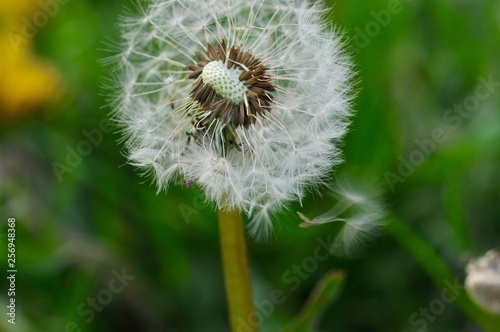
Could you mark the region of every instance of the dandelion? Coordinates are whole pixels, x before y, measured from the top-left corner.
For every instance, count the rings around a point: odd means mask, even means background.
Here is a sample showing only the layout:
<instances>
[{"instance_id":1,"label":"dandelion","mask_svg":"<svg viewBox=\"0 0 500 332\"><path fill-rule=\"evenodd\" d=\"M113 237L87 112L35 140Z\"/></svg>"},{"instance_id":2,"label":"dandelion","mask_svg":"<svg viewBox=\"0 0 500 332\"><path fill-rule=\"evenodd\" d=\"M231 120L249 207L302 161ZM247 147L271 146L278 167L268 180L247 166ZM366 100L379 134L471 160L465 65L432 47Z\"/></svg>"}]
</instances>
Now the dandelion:
<instances>
[{"instance_id":1,"label":"dandelion","mask_svg":"<svg viewBox=\"0 0 500 332\"><path fill-rule=\"evenodd\" d=\"M489 250L484 256L471 260L466 267L467 275L465 282L465 287L467 292L471 297L475 301L484 308L496 314L500 314L500 252L495 250Z\"/></svg>"},{"instance_id":2,"label":"dandelion","mask_svg":"<svg viewBox=\"0 0 500 332\"><path fill-rule=\"evenodd\" d=\"M201 187L208 202L214 202L223 216L233 212L248 214L250 221L250 233L258 237L267 237L272 227L271 214L295 200L301 201L306 191L324 183L333 166L341 162L337 143L345 134L350 114L352 64L342 49L342 43L338 34L322 21L327 9L319 2L287 0L264 1L260 0L151 0L146 7L138 5L139 14L129 14L120 25L122 36L119 53L111 59L115 80L119 87L112 104L115 116L123 128L129 162L154 178L159 191L174 183Z\"/></svg>"},{"instance_id":3,"label":"dandelion","mask_svg":"<svg viewBox=\"0 0 500 332\"><path fill-rule=\"evenodd\" d=\"M121 51L113 60L119 90L113 102L113 108L127 138L126 148L131 163L153 175L159 190L166 189L172 182L201 186L208 201L215 202L220 209L243 211L252 218L251 234L265 237L271 228L270 214L293 200L301 200L307 188L323 183L332 167L341 161L336 143L345 134L350 110L352 69L350 60L341 50L342 42L321 19L326 9L316 2L283 0L279 1L207 1L171 0L167 1L151 1L148 8L139 7L139 17L125 18L121 25L122 36Z\"/></svg>"}]
</instances>

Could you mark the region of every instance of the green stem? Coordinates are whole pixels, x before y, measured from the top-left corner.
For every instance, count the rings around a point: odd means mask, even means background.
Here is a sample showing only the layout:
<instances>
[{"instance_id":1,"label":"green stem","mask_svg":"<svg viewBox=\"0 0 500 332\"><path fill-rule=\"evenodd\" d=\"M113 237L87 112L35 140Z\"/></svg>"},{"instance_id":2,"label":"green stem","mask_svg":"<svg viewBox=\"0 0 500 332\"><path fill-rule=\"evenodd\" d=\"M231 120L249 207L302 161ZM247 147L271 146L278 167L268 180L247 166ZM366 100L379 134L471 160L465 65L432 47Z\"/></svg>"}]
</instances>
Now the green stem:
<instances>
[{"instance_id":1,"label":"green stem","mask_svg":"<svg viewBox=\"0 0 500 332\"><path fill-rule=\"evenodd\" d=\"M395 217L391 217L385 230L396 239L413 257L420 265L438 288L442 290L450 287L450 283L454 284L456 278L442 259L428 243L402 221ZM500 318L483 310L473 303L463 288L460 291L453 303L458 307L486 331L491 332L500 331Z\"/></svg>"},{"instance_id":2,"label":"green stem","mask_svg":"<svg viewBox=\"0 0 500 332\"><path fill-rule=\"evenodd\" d=\"M239 212L230 212L219 210L219 232L226 291L226 296L228 303L228 308L230 319L231 330L234 332L238 331L242 328L246 331L258 332L258 326L255 325L255 318L252 295L248 260L247 255L245 235L242 218Z\"/></svg>"}]
</instances>

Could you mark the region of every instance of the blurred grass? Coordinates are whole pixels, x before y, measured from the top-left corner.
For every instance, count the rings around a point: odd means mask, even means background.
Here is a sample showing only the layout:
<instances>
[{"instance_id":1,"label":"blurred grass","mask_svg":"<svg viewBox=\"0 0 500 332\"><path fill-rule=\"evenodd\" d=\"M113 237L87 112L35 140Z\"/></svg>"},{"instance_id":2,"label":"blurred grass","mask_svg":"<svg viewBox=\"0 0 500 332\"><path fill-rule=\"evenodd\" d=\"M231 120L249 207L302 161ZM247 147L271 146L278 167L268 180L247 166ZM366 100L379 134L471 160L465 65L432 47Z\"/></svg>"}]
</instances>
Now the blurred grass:
<instances>
[{"instance_id":1,"label":"blurred grass","mask_svg":"<svg viewBox=\"0 0 500 332\"><path fill-rule=\"evenodd\" d=\"M1 121L0 142L1 218L17 217L18 293L18 319L26 331L64 331L68 322L75 322L82 331L208 331L228 330L215 212L204 204L200 191L175 187L157 195L149 180L141 179L134 168L126 165L116 133L103 133L103 141L59 182L51 163L65 162L68 147L74 149L85 139L82 131L96 129L109 112L101 88L105 71L98 62L107 55L105 40L116 38L113 27L128 0L86 1L70 1L35 35L33 55L55 66L62 78L60 101ZM404 9L363 48L355 52L356 27L363 31L374 18L372 12L386 9L389 1L328 1L334 11L334 23L343 29L356 62L359 81L356 115L343 148L346 161L336 174L378 178L385 187L388 210L426 242L414 242L414 252L431 247L447 269L463 282L466 259L499 245L500 234L500 94L497 90L455 130L443 121L444 113L473 94L480 77L500 79L500 7L498 2L400 1ZM249 249L257 304L269 298L272 289L282 290L287 300L263 318L263 331L273 331L283 327L295 316L322 275L334 267L349 271L342 294L323 316L318 329L325 331L412 331L409 316L439 296L441 284L434 286L437 271L424 257L416 261L402 248L409 244L385 235L364 246L354 258L331 257L301 280L296 290L285 278L318 248L317 238L325 238L334 231L330 226L308 229L299 229L296 209L312 215L326 211L336 203L327 197L309 196L302 208L295 205L279 216L275 240L268 244L249 242ZM434 128L442 128L449 138L392 191L384 182L385 172L398 173L399 157L406 158L417 148L414 141L429 138ZM87 323L78 308L87 308L87 298L97 297L113 277L112 271L125 269L136 278ZM451 303L428 327L427 331L477 331L476 323ZM5 234L2 230L0 253L5 257ZM6 260L0 259L1 272L6 270ZM0 328L9 331L3 320ZM11 331L22 331L21 325Z\"/></svg>"}]
</instances>

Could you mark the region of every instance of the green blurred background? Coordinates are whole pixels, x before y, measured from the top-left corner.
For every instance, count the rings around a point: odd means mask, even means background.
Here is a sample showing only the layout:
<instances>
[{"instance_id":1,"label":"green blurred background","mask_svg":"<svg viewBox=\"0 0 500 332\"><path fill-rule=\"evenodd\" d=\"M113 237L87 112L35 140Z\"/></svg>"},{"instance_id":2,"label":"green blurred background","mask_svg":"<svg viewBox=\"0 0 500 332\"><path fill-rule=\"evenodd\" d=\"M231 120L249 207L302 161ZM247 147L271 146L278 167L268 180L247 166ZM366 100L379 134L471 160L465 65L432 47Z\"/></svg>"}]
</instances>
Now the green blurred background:
<instances>
[{"instance_id":1,"label":"green blurred background","mask_svg":"<svg viewBox=\"0 0 500 332\"><path fill-rule=\"evenodd\" d=\"M19 1L9 3L0 4L0 180L1 254L0 331L228 331L228 327L215 210L204 205L201 193L195 188L174 187L158 194L149 180L139 177L139 171L126 164L116 128L108 128L106 100L102 87L106 82L106 69L98 61L110 55L107 44L120 35L113 29L125 7L132 7L129 0ZM256 303L264 303L273 289L282 290L287 299L271 308L257 305L263 318L262 331L277 331L295 316L322 275L334 268L344 269L348 274L341 296L326 309L317 328L321 331L480 331L475 322L452 302L424 325L411 322L410 316L440 297L439 273L434 278L430 247L463 284L467 260L499 245L500 233L500 83L484 85L483 81L500 82L500 3L496 1L384 1L329 1L335 25L342 29L358 70L356 115L343 147L346 162L335 171L338 177L377 179L384 191L382 199L389 210L388 220L398 220L424 241L413 241L389 229L348 257L330 257L301 279L297 289L292 290L284 275L313 254L319 239L336 231L330 225L302 230L295 210L313 216L325 211L336 203L329 195L309 195L303 207L292 205L289 212L278 215L275 236L268 244L248 240ZM16 284L17 325L8 324L4 311L8 301L6 275L7 265L6 222L9 217L16 218L17 279ZM125 271L130 278L120 290L110 292L110 282ZM26 27L26 19L40 23L34 30ZM428 143L437 129L440 142ZM414 169L404 174L412 159ZM89 302L97 298L95 310Z\"/></svg>"}]
</instances>

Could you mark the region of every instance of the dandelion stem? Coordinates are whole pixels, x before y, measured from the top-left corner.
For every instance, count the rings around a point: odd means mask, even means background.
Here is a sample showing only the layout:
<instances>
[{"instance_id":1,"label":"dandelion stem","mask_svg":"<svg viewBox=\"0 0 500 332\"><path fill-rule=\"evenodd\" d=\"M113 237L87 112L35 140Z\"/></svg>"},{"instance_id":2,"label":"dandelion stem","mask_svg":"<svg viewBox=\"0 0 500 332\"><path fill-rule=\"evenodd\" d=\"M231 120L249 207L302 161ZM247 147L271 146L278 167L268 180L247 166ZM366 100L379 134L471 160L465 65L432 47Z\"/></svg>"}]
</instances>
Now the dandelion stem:
<instances>
[{"instance_id":1,"label":"dandelion stem","mask_svg":"<svg viewBox=\"0 0 500 332\"><path fill-rule=\"evenodd\" d=\"M246 246L245 235L241 215L237 212L230 212L219 210L219 230L220 242L225 281L226 294L230 319L231 329L234 332L238 331L238 326L245 326L245 331L258 331L258 327L254 326L253 319L254 310Z\"/></svg>"}]
</instances>

